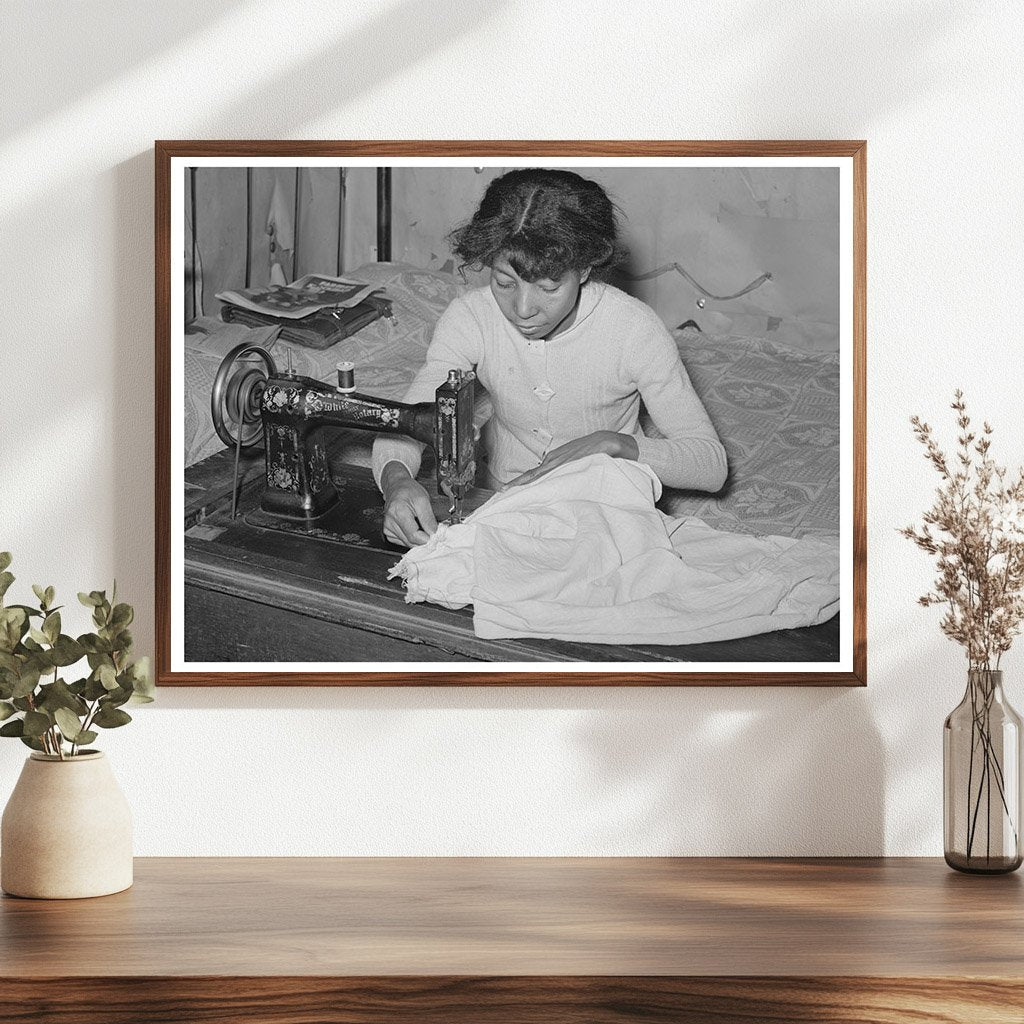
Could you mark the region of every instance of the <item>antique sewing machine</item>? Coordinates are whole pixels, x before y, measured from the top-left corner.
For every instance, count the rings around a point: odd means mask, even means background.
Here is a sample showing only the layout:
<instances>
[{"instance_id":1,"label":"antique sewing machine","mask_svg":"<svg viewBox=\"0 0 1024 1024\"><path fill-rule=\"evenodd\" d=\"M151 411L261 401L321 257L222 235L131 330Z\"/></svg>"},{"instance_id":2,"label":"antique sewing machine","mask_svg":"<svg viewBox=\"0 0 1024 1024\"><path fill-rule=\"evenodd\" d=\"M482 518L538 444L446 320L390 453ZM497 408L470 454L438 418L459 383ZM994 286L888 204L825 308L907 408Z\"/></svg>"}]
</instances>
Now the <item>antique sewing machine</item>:
<instances>
[{"instance_id":1,"label":"antique sewing machine","mask_svg":"<svg viewBox=\"0 0 1024 1024\"><path fill-rule=\"evenodd\" d=\"M324 438L327 428L346 428L407 435L430 446L435 452L438 491L450 500L450 521L461 522L464 498L476 474L473 417L475 373L454 369L437 389L434 403L409 404L356 393L352 363L339 363L337 387L293 372L290 351L288 369L279 371L272 356L262 347L243 343L227 354L218 369L211 392L211 411L217 434L235 454L232 519L240 454L262 444L265 451L265 486L260 503L263 513L294 520L317 520L338 503L338 491L332 480Z\"/></svg>"}]
</instances>

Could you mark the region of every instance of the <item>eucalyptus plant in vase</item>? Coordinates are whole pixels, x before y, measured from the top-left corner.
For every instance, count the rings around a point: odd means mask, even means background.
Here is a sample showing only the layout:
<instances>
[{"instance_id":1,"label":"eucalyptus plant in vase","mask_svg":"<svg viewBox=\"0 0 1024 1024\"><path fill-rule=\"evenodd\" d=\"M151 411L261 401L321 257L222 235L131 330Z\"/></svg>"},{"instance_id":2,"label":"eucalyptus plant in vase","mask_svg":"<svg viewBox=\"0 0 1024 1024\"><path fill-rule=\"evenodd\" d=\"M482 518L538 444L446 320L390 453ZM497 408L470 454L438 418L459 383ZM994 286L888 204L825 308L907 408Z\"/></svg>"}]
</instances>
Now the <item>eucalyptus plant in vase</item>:
<instances>
[{"instance_id":1,"label":"eucalyptus plant in vase","mask_svg":"<svg viewBox=\"0 0 1024 1024\"><path fill-rule=\"evenodd\" d=\"M79 601L91 610L95 631L74 637L62 632L61 606L56 605L54 587L33 586L37 605L4 603L13 579L10 553L0 552L0 722L0 737L17 738L32 750L4 811L0 833L0 888L13 895L55 898L104 895L132 885L131 817L127 804L103 754L90 746L103 730L121 727L132 720L124 706L154 699L147 658L132 661L132 606L116 600L116 583L110 598L102 590L78 594ZM84 661L87 666L75 673L70 670ZM66 677L82 673L80 678L69 682Z\"/></svg>"},{"instance_id":2,"label":"eucalyptus plant in vase","mask_svg":"<svg viewBox=\"0 0 1024 1024\"><path fill-rule=\"evenodd\" d=\"M942 481L920 527L908 526L900 532L937 560L938 575L931 591L920 597L919 604L944 608L940 629L965 649L968 670L965 697L944 722L944 846L946 863L959 870L977 873L1000 873L1016 870L1022 863L1021 828L1021 719L1004 697L1001 659L1019 633L1024 615L1024 468L1013 478L990 457L992 427L986 422L979 434L973 427L960 389L952 402L959 432L955 456L947 456L936 443L930 426L915 416L910 423Z\"/></svg>"}]
</instances>

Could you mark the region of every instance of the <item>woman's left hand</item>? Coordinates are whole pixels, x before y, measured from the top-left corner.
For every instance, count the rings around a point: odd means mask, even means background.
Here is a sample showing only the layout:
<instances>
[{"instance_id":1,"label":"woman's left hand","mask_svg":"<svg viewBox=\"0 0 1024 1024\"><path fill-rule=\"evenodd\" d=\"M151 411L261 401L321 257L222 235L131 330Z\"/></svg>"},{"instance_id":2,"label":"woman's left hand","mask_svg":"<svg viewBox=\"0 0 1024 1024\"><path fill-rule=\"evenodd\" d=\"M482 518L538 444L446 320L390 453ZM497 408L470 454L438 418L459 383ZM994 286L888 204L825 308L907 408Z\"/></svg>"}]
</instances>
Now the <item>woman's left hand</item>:
<instances>
[{"instance_id":1,"label":"woman's left hand","mask_svg":"<svg viewBox=\"0 0 1024 1024\"><path fill-rule=\"evenodd\" d=\"M627 458L635 461L639 456L639 449L635 438L631 435L602 430L575 439L547 453L540 465L522 474L506 484L501 489L505 489L533 482L558 467L593 454L607 454L615 458Z\"/></svg>"}]
</instances>

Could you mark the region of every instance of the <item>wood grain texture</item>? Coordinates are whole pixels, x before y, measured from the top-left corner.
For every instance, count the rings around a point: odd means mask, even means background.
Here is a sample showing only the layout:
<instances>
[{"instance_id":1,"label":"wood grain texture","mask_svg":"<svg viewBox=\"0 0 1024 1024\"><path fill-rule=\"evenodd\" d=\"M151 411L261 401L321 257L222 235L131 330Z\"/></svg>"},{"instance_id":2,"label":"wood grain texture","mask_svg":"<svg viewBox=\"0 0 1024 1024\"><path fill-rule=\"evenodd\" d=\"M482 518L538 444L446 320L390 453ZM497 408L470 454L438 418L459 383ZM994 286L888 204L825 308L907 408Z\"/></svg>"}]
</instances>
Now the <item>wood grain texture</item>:
<instances>
[{"instance_id":1,"label":"wood grain texture","mask_svg":"<svg viewBox=\"0 0 1024 1024\"><path fill-rule=\"evenodd\" d=\"M656 140L447 140L166 140L155 143L156 348L156 666L159 685L615 685L866 685L866 144L862 141L820 140L722 140L700 141ZM853 576L852 671L807 673L762 671L726 673L516 672L428 674L400 673L170 673L170 550L169 391L171 350L169 292L170 254L170 162L172 157L219 156L335 157L358 156L471 156L475 154L550 157L784 156L851 157L853 166L853 427L852 434Z\"/></svg>"},{"instance_id":2,"label":"wood grain texture","mask_svg":"<svg viewBox=\"0 0 1024 1024\"><path fill-rule=\"evenodd\" d=\"M831 979L553 977L479 978L299 978L121 978L0 979L0 1011L6 1024L175 1024L205 1020L214 1024L568 1024L798 1024L1020 1024L1024 1005L1021 984L1004 980L835 978Z\"/></svg>"},{"instance_id":3,"label":"wood grain texture","mask_svg":"<svg viewBox=\"0 0 1024 1024\"><path fill-rule=\"evenodd\" d=\"M0 960L13 974L28 977L64 974L182 975L449 976L561 975L983 977L1015 978L1024 975L1024 893L1020 875L977 877L951 872L940 859L462 858L139 858L135 886L123 893L89 901L0 900Z\"/></svg>"},{"instance_id":4,"label":"wood grain texture","mask_svg":"<svg viewBox=\"0 0 1024 1024\"><path fill-rule=\"evenodd\" d=\"M114 1024L194 1020L279 1024L380 1021L597 1024L643 1021L724 1024L791 1021L885 1024L907 1021L1019 1024L1024 1017L1024 894L1019 875L985 877L954 874L939 859L313 859L138 859L135 888L114 896L80 901L0 900L0 1020Z\"/></svg>"}]
</instances>

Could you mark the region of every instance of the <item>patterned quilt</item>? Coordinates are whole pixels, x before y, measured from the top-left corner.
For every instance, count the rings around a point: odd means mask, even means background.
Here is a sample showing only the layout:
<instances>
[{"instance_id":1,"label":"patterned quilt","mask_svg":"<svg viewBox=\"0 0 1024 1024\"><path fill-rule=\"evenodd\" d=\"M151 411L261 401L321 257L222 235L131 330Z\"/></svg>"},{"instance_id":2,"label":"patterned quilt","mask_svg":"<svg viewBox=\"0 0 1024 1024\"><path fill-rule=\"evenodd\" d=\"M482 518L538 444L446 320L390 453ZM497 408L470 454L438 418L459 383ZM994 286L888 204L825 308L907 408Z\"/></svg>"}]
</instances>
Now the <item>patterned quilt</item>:
<instances>
[{"instance_id":1,"label":"patterned quilt","mask_svg":"<svg viewBox=\"0 0 1024 1024\"><path fill-rule=\"evenodd\" d=\"M667 490L658 506L671 515L696 515L718 530L792 536L839 534L839 363L836 355L803 352L763 339L706 335L689 330L675 333L681 358L726 447L730 468L729 480L719 495ZM338 360L352 360L356 365L356 387L368 393L400 399L423 360L436 321L451 300L466 288L452 275L396 263L363 265L349 276L384 289L394 306L394 321L380 320L328 349L316 351L278 340L271 349L279 367L286 366L288 349L296 372L322 380L333 379ZM191 465L223 447L213 429L209 407L212 384L221 357L202 351L202 341L193 339L185 345L185 465ZM372 437L353 431L354 441L342 451L344 460L367 466ZM209 329L218 326L217 321L200 321ZM657 433L648 422L645 431Z\"/></svg>"},{"instance_id":2,"label":"patterned quilt","mask_svg":"<svg viewBox=\"0 0 1024 1024\"><path fill-rule=\"evenodd\" d=\"M708 336L691 330L675 333L681 358L726 448L730 472L725 487L717 496L696 492L667 491L659 506L671 515L695 515L717 529L748 533L794 536L839 534L839 360L836 354L807 353L762 339ZM647 423L644 430L656 433Z\"/></svg>"}]
</instances>

